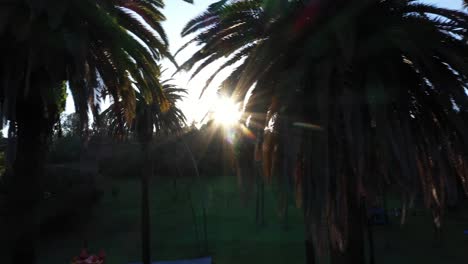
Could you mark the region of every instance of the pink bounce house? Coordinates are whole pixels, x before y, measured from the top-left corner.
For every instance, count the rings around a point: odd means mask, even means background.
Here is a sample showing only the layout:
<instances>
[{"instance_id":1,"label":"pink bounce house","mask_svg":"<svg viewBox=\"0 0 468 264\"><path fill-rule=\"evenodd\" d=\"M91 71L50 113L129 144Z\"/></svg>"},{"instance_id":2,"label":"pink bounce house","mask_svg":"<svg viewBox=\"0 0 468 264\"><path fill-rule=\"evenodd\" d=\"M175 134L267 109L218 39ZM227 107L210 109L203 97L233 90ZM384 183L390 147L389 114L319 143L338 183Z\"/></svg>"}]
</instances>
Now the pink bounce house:
<instances>
[{"instance_id":1,"label":"pink bounce house","mask_svg":"<svg viewBox=\"0 0 468 264\"><path fill-rule=\"evenodd\" d=\"M99 254L97 255L89 255L86 249L82 249L80 255L73 258L71 264L105 264L105 255L104 251L101 250Z\"/></svg>"}]
</instances>

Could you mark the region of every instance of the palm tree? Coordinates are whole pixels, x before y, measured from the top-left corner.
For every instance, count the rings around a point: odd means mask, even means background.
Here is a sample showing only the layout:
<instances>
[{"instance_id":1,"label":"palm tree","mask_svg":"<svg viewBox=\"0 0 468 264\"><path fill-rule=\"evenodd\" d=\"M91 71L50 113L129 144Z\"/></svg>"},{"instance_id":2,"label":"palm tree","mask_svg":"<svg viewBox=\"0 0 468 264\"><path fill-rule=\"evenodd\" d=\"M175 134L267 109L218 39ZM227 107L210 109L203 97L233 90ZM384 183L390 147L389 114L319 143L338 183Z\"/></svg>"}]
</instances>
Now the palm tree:
<instances>
[{"instance_id":1,"label":"palm tree","mask_svg":"<svg viewBox=\"0 0 468 264\"><path fill-rule=\"evenodd\" d=\"M75 102L75 107L81 118L83 136L86 136L88 113L89 108L96 117L100 97L111 96L116 104L128 109L128 116L120 117L130 119L135 115L135 93L133 85L137 87L148 102L158 99L162 94L162 90L154 91L155 86L160 88L158 78L160 71L156 61L163 57L173 58L168 53L166 36L160 24L164 17L159 10L164 6L162 0L143 0L125 1L121 0L77 1L24 1L1 0L0 5L1 14L0 33L2 56L0 64L0 74L2 81L0 96L1 116L3 121L8 121L17 138L17 153L12 170L7 178L8 189L9 221L11 233L9 237L12 255L11 263L34 263L34 243L37 231L37 205L41 198L40 183L43 174L44 160L48 140L59 115L59 99L68 83Z\"/></svg>"},{"instance_id":2,"label":"palm tree","mask_svg":"<svg viewBox=\"0 0 468 264\"><path fill-rule=\"evenodd\" d=\"M119 116L129 116L128 109L114 104L101 114L108 123L108 131L119 138L135 133L138 140L139 140L144 158L143 167L141 174L141 199L142 213L141 217L142 253L142 259L144 264L151 264L150 221L149 190L149 179L153 172L153 160L151 156L151 145L153 134L171 134L173 135L181 133L182 129L185 125L185 117L181 110L175 104L181 100L186 90L169 83L170 79L161 83L161 88L157 87L153 92L157 93L159 89L163 91L162 95L157 96L158 99L148 103L140 92L136 94L136 113L134 117L123 124L123 128L119 120ZM117 112L115 107L119 107Z\"/></svg>"},{"instance_id":3,"label":"palm tree","mask_svg":"<svg viewBox=\"0 0 468 264\"><path fill-rule=\"evenodd\" d=\"M221 0L210 5L204 13L188 22L181 33L185 37L197 33L178 50L175 55L192 44L196 44L201 47L186 61L181 65L180 69L186 70L190 70L198 63L202 61L192 73L192 78L210 64L221 59L225 59L224 63L207 79L204 90L208 87L215 77L223 70L233 65L239 61L245 60L254 49L264 41L264 32L269 24L262 10L262 0L237 1ZM245 62L234 71L230 78L226 79L226 85L236 77L234 73L238 73L245 68Z\"/></svg>"},{"instance_id":4,"label":"palm tree","mask_svg":"<svg viewBox=\"0 0 468 264\"><path fill-rule=\"evenodd\" d=\"M412 1L295 1L282 13L274 18L272 23L261 36L262 40L248 55L239 71L235 70L229 79L233 93L240 99L252 92L246 111L260 127L266 127L263 144L264 175L268 177L286 166L295 167L277 161L286 156L298 156L303 163L299 169L303 172L301 192L308 236L318 256L323 256L329 248L333 263L364 263L363 235L365 203L373 202L387 184L397 184L406 204L419 192L423 194L426 206L433 211L435 226L440 229L444 207L456 193L456 184L463 184L466 193L468 189L466 181L467 148L466 125L468 104L466 86L468 74L466 32L468 17L465 13L441 8ZM234 53L217 41L204 51L225 50L227 55ZM202 36L217 26L203 27L198 27L198 36ZM222 2L223 6L238 5L244 1ZM219 15L218 19L232 21L232 17ZM223 30L237 30L233 25ZM202 41L203 48L210 42ZM261 12L271 12L264 7ZM224 23L214 22L220 26Z\"/></svg>"},{"instance_id":5,"label":"palm tree","mask_svg":"<svg viewBox=\"0 0 468 264\"><path fill-rule=\"evenodd\" d=\"M125 118L123 123L119 122L120 117L124 117L130 115L127 108L121 106L114 103L110 106L98 116L104 122L103 126L110 136L119 139L123 137L135 137L140 140L144 137L143 132L146 131L143 127L143 118L146 114L145 107L150 106L150 114L154 129L148 128L151 138L153 133L164 133L169 134L181 132L181 128L185 125L185 116L181 110L176 106L177 102L181 101L187 90L178 87L171 83L171 79L160 81L160 86L162 91L162 95L158 100L148 103L140 92L136 91L136 111L132 118Z\"/></svg>"}]
</instances>

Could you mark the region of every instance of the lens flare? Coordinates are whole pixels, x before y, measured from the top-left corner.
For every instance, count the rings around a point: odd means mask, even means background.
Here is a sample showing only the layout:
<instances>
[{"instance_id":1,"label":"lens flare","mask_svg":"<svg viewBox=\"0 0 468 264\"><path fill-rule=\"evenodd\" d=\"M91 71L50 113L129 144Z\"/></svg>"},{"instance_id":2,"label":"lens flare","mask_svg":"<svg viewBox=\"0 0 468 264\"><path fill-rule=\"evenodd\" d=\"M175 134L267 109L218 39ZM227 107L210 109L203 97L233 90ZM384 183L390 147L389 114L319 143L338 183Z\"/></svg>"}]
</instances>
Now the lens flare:
<instances>
[{"instance_id":1,"label":"lens flare","mask_svg":"<svg viewBox=\"0 0 468 264\"><path fill-rule=\"evenodd\" d=\"M214 116L214 120L218 123L224 126L229 127L234 125L238 123L242 113L241 112L239 108L239 104L234 103L231 99L223 97L219 97L214 106L213 112Z\"/></svg>"}]
</instances>

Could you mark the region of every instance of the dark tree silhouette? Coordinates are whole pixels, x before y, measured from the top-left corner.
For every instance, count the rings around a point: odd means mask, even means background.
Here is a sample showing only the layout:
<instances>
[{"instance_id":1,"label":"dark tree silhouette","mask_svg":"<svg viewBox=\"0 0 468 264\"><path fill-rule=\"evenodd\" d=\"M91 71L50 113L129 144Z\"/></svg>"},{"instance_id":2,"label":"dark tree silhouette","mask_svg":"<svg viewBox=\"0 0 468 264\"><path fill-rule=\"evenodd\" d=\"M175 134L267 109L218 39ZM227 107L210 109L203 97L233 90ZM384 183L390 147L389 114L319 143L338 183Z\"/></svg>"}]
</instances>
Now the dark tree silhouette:
<instances>
[{"instance_id":1,"label":"dark tree silhouette","mask_svg":"<svg viewBox=\"0 0 468 264\"><path fill-rule=\"evenodd\" d=\"M151 101L147 101L141 93L137 93L136 108L136 113L133 118L124 123L123 132L121 124L119 121L119 116L128 116L128 109L121 106L116 112L116 105L111 105L108 110L102 112L103 119L107 120L108 130L114 135L120 137L123 135L129 136L133 131L140 143L144 159L141 174L141 206L142 210L141 219L142 253L143 264L151 264L150 212L149 197L149 181L154 169L154 158L151 157L151 144L154 133L161 134L169 134L176 135L181 133L182 129L185 125L185 117L181 110L175 104L182 99L182 96L186 91L171 84L167 81L161 83L161 87L153 89L154 94ZM160 89L163 94L158 94Z\"/></svg>"},{"instance_id":2,"label":"dark tree silhouette","mask_svg":"<svg viewBox=\"0 0 468 264\"><path fill-rule=\"evenodd\" d=\"M264 130L262 163L265 179L286 173L291 178L296 166L296 180L302 184L295 191L303 196L298 199L304 210L309 249L313 251L307 263L313 263L315 258L330 255L333 263L364 263L364 231L365 203L373 202L388 184L398 185L406 205L418 192L423 194L425 205L433 211L435 226L440 229L444 207L457 197L457 184L463 184L465 194L467 190L467 106L468 48L465 40L468 17L464 12L444 9L410 0L320 1L219 1L211 6L204 15L191 20L183 34L196 33L195 40L202 48L183 65L189 69L198 62L203 67L222 56L229 56L227 64L244 59L224 82L221 89L230 91L235 99L240 100L251 93L245 116L251 116L251 128ZM252 47L243 56L235 55L243 47ZM289 157L298 157L295 166L291 161Z\"/></svg>"},{"instance_id":3,"label":"dark tree silhouette","mask_svg":"<svg viewBox=\"0 0 468 264\"><path fill-rule=\"evenodd\" d=\"M44 159L52 129L59 116L59 104L64 85L67 83L72 93L76 109L80 116L83 138L86 139L89 108L96 117L101 97L110 96L116 104L126 108L129 115L121 118L131 119L135 113L135 91L132 84L138 87L148 101L158 100L152 96L163 94L161 90L157 93L146 91L153 91L155 87L160 87L158 78L160 70L156 61L163 57L172 59L167 50L168 40L160 24L164 17L159 10L163 7L163 0L144 0L126 1L120 0L76 1L58 1L54 0L38 1L20 1L0 0L0 46L3 54L0 63L0 76L2 80L0 91L1 121L9 121L17 139L16 158L7 178L7 200L9 229L10 233L6 237L10 242L12 256L11 263L35 263L34 247L37 230L37 205L41 199L41 181L44 171ZM147 23L141 22L136 15Z\"/></svg>"}]
</instances>

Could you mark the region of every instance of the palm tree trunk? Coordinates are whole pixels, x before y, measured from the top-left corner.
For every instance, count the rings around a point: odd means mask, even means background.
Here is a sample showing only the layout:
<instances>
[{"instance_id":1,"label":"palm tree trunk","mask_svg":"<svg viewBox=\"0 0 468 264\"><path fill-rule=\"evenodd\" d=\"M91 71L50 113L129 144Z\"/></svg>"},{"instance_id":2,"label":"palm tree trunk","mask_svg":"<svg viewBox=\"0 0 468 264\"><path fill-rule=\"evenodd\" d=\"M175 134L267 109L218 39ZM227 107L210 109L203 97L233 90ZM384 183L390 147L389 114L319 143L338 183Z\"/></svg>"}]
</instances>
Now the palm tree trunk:
<instances>
[{"instance_id":1,"label":"palm tree trunk","mask_svg":"<svg viewBox=\"0 0 468 264\"><path fill-rule=\"evenodd\" d=\"M256 225L259 226L264 226L265 222L264 215L264 181L261 174L262 172L261 170L262 166L260 161L255 161L254 168L255 172L256 184Z\"/></svg>"},{"instance_id":2,"label":"palm tree trunk","mask_svg":"<svg viewBox=\"0 0 468 264\"><path fill-rule=\"evenodd\" d=\"M208 254L208 244L207 227L207 221L206 208L204 205L202 208L203 219L203 223L204 241L204 253L207 254Z\"/></svg>"},{"instance_id":3,"label":"palm tree trunk","mask_svg":"<svg viewBox=\"0 0 468 264\"><path fill-rule=\"evenodd\" d=\"M363 217L363 222L366 226L367 236L369 255L369 264L375 264L374 242L373 227L373 222L368 219L367 215L368 209L366 201L363 199L362 203Z\"/></svg>"},{"instance_id":4,"label":"palm tree trunk","mask_svg":"<svg viewBox=\"0 0 468 264\"><path fill-rule=\"evenodd\" d=\"M314 235L309 223L312 221L308 218L310 218L310 214L308 217L308 214L305 209L303 212L304 213L305 233L305 254L306 257L305 262L307 264L316 264L316 249L314 245L313 237L312 236Z\"/></svg>"},{"instance_id":5,"label":"palm tree trunk","mask_svg":"<svg viewBox=\"0 0 468 264\"><path fill-rule=\"evenodd\" d=\"M9 226L14 228L10 231L14 231L12 242L12 263L15 264L35 263L36 256L35 251L35 246L38 233L39 223L39 218L37 208L39 203L40 195L39 183L43 175L44 163L42 156L44 153L44 146L39 138L32 135L35 132L24 131L19 131L16 159L13 166L13 175L12 183L9 187L13 191L9 197L9 206L8 210Z\"/></svg>"},{"instance_id":6,"label":"palm tree trunk","mask_svg":"<svg viewBox=\"0 0 468 264\"><path fill-rule=\"evenodd\" d=\"M49 121L45 116L42 101L32 95L17 102L17 137L15 158L12 168L12 172L7 175L5 180L7 185L6 205L7 209L6 220L9 232L8 236L11 256L11 263L16 264L25 264L36 263L36 256L35 247L39 231L39 220L38 207L41 197L41 180L44 174L45 155L47 150L47 143L49 128Z\"/></svg>"},{"instance_id":7,"label":"palm tree trunk","mask_svg":"<svg viewBox=\"0 0 468 264\"><path fill-rule=\"evenodd\" d=\"M388 188L386 184L384 184L383 189L383 200L384 214L384 218L385 224L389 224L389 212L388 207L387 188Z\"/></svg>"},{"instance_id":8,"label":"palm tree trunk","mask_svg":"<svg viewBox=\"0 0 468 264\"><path fill-rule=\"evenodd\" d=\"M256 198L255 215L255 223L258 227L259 223L259 218L260 210L259 212L260 206L260 188L259 181L257 173L255 173L256 185L255 184L256 190Z\"/></svg>"},{"instance_id":9,"label":"palm tree trunk","mask_svg":"<svg viewBox=\"0 0 468 264\"><path fill-rule=\"evenodd\" d=\"M261 182L260 192L261 190L260 198L260 224L261 226L265 226L265 206L265 183L262 177Z\"/></svg>"},{"instance_id":10,"label":"palm tree trunk","mask_svg":"<svg viewBox=\"0 0 468 264\"><path fill-rule=\"evenodd\" d=\"M314 264L316 263L315 258L315 250L313 242L311 239L306 239L305 241L306 259L306 264Z\"/></svg>"},{"instance_id":11,"label":"palm tree trunk","mask_svg":"<svg viewBox=\"0 0 468 264\"><path fill-rule=\"evenodd\" d=\"M363 210L361 197L358 197L357 191L352 192L354 193L350 193L349 210L350 213L349 218L349 243L347 251L347 263L365 264L364 236L364 224L363 217L364 213Z\"/></svg>"},{"instance_id":12,"label":"palm tree trunk","mask_svg":"<svg viewBox=\"0 0 468 264\"><path fill-rule=\"evenodd\" d=\"M369 249L369 264L375 264L375 252L374 240L373 229L373 225L372 223L368 223L367 228L368 237Z\"/></svg>"},{"instance_id":13,"label":"palm tree trunk","mask_svg":"<svg viewBox=\"0 0 468 264\"><path fill-rule=\"evenodd\" d=\"M365 264L364 237L364 223L363 219L364 211L362 206L361 199L359 198L356 190L350 191L351 187L348 191L348 238L347 247L343 253L333 247L330 248L331 262L333 264Z\"/></svg>"},{"instance_id":14,"label":"palm tree trunk","mask_svg":"<svg viewBox=\"0 0 468 264\"><path fill-rule=\"evenodd\" d=\"M142 250L142 258L143 264L151 264L151 258L150 223L150 218L149 195L149 179L153 169L150 154L150 147L149 149L150 142L142 143L142 147L144 158L143 170L141 174L141 228Z\"/></svg>"}]
</instances>

